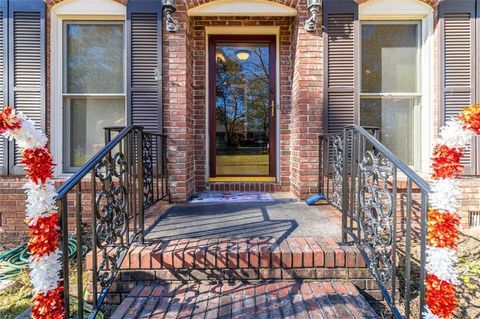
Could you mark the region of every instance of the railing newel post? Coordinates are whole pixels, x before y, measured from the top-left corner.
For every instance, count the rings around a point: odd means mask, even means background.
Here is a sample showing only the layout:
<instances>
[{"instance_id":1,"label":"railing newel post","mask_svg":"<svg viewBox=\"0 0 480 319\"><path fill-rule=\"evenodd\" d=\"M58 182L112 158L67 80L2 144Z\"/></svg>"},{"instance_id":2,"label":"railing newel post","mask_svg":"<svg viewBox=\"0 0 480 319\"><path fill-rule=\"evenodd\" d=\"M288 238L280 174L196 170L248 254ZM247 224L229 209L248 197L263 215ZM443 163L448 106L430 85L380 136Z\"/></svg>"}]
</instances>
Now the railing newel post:
<instances>
[{"instance_id":1,"label":"railing newel post","mask_svg":"<svg viewBox=\"0 0 480 319\"><path fill-rule=\"evenodd\" d=\"M82 261L83 257L82 240L82 203L81 205L82 190L81 183L78 183L76 191L76 224L77 256L77 293L79 297L78 300L78 310L77 308L78 319L84 319L84 301L82 297L83 291L83 276L82 278L83 270L83 266Z\"/></svg>"},{"instance_id":2,"label":"railing newel post","mask_svg":"<svg viewBox=\"0 0 480 319\"><path fill-rule=\"evenodd\" d=\"M347 242L347 219L348 209L347 205L348 201L348 191L347 193L348 185L348 173L346 168L348 159L348 153L347 128L343 128L343 149L342 172L343 177L342 184L342 240L344 243Z\"/></svg>"},{"instance_id":3,"label":"railing newel post","mask_svg":"<svg viewBox=\"0 0 480 319\"><path fill-rule=\"evenodd\" d=\"M420 268L420 313L423 313L423 309L425 308L425 297L426 289L425 285L426 275L426 267L425 269L426 261L426 253L427 231L428 205L428 194L422 190L421 201L421 236L420 259L420 264L424 266Z\"/></svg>"},{"instance_id":4,"label":"railing newel post","mask_svg":"<svg viewBox=\"0 0 480 319\"><path fill-rule=\"evenodd\" d=\"M144 245L144 214L145 210L144 205L144 186L145 180L144 182L143 159L143 151L144 143L143 139L144 137L143 128L138 128L138 139L137 143L138 161L138 176L137 174L138 182L138 208L140 213L139 216L139 241L140 245Z\"/></svg>"},{"instance_id":5,"label":"railing newel post","mask_svg":"<svg viewBox=\"0 0 480 319\"><path fill-rule=\"evenodd\" d=\"M67 319L70 317L69 289L69 264L68 241L68 209L67 196L66 196L57 201L57 206L59 210L59 220L61 231L61 245L60 245L62 252L61 256L62 264L63 291L64 301L64 318Z\"/></svg>"},{"instance_id":6,"label":"railing newel post","mask_svg":"<svg viewBox=\"0 0 480 319\"><path fill-rule=\"evenodd\" d=\"M96 219L98 214L98 208L96 204L97 197L96 190L96 177L97 173L95 168L91 170L91 179L92 187L91 191L92 211L92 279L93 301L93 309L96 310L98 309L97 298L98 298L97 285L98 278L97 273L97 228L97 223Z\"/></svg>"}]
</instances>

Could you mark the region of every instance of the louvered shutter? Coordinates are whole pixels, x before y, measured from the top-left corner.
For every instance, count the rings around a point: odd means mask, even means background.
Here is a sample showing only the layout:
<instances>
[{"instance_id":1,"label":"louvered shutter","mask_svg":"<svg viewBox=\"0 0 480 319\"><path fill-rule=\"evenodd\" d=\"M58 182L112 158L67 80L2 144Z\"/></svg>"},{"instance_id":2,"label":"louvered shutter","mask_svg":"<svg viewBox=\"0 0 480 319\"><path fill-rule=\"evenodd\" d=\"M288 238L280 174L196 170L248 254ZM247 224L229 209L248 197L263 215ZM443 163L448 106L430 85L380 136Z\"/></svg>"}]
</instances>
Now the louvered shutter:
<instances>
[{"instance_id":1,"label":"louvered shutter","mask_svg":"<svg viewBox=\"0 0 480 319\"><path fill-rule=\"evenodd\" d=\"M0 88L1 108L8 106L8 58L7 51L8 37L7 39L8 31L8 15L7 0L2 0L0 3L0 17L1 15L0 24ZM0 174L3 175L8 174L8 143L6 139L0 136Z\"/></svg>"},{"instance_id":2,"label":"louvered shutter","mask_svg":"<svg viewBox=\"0 0 480 319\"><path fill-rule=\"evenodd\" d=\"M323 7L325 31L324 41L325 55L325 95L324 105L326 105L326 126L330 133L340 131L344 126L356 123L356 112L358 101L357 71L355 65L358 53L358 36L359 32L358 11L358 6L356 2L352 0L326 0Z\"/></svg>"},{"instance_id":3,"label":"louvered shutter","mask_svg":"<svg viewBox=\"0 0 480 319\"><path fill-rule=\"evenodd\" d=\"M475 71L476 60L475 56L476 52L476 45L475 14L476 7L475 0L443 0L439 6L440 30L441 39L440 44L441 86L441 123L443 124L450 118L457 116L462 109L470 105L475 103L476 72ZM465 167L465 174L475 174L476 168L477 147L474 142L471 148L466 149L462 163Z\"/></svg>"},{"instance_id":4,"label":"louvered shutter","mask_svg":"<svg viewBox=\"0 0 480 319\"><path fill-rule=\"evenodd\" d=\"M128 87L127 98L131 124L143 126L148 131L162 133L162 92L161 88L162 56L162 1L154 0L129 0L127 8L127 34L128 38L127 42L128 62Z\"/></svg>"},{"instance_id":5,"label":"louvered shutter","mask_svg":"<svg viewBox=\"0 0 480 319\"><path fill-rule=\"evenodd\" d=\"M11 0L9 3L9 60L9 103L13 105L17 110L22 112L29 118L35 122L38 128L44 130L45 94L45 3L41 0ZM21 157L17 146L10 142L9 174L24 174L23 169L19 164Z\"/></svg>"}]
</instances>

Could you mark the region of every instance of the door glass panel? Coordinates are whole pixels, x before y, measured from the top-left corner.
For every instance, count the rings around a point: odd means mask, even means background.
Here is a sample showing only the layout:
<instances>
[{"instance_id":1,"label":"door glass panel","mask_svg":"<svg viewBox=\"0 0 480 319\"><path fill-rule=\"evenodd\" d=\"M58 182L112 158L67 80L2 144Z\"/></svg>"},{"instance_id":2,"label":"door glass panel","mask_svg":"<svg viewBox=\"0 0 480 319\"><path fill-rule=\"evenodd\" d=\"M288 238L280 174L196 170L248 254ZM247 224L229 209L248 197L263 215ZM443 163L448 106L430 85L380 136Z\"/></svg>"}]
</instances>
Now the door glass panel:
<instances>
[{"instance_id":1,"label":"door glass panel","mask_svg":"<svg viewBox=\"0 0 480 319\"><path fill-rule=\"evenodd\" d=\"M361 70L362 76L360 106L360 124L364 126L373 126L381 128L381 142L399 157L402 161L411 166L418 166L418 152L420 141L420 110L421 92L420 88L419 33L420 24L416 22L406 23L383 23L368 23L362 24L362 66Z\"/></svg>"},{"instance_id":2,"label":"door glass panel","mask_svg":"<svg viewBox=\"0 0 480 319\"><path fill-rule=\"evenodd\" d=\"M269 65L269 44L226 43L217 45L215 54L216 64L216 135L216 176L268 176L270 172L270 107L269 90L270 86Z\"/></svg>"}]
</instances>

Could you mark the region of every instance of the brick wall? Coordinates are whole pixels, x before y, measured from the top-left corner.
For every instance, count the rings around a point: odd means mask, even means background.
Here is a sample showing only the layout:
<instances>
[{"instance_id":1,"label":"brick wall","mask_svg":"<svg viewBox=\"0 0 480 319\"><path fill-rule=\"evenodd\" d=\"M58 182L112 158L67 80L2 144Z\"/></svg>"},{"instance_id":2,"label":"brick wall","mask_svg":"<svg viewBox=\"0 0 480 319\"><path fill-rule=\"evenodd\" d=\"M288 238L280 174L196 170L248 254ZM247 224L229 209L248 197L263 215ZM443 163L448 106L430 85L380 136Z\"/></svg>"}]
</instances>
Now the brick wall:
<instances>
[{"instance_id":1,"label":"brick wall","mask_svg":"<svg viewBox=\"0 0 480 319\"><path fill-rule=\"evenodd\" d=\"M323 47L321 25L320 20L316 32L306 32L303 26L308 14L305 1L298 5L298 14L292 24L292 32L293 36L292 47L293 72L292 95L292 119L290 140L292 144L291 153L291 190L297 197L304 198L313 193L317 192L318 182L318 134L322 132L323 104L322 85L323 66L322 55Z\"/></svg>"},{"instance_id":2,"label":"brick wall","mask_svg":"<svg viewBox=\"0 0 480 319\"><path fill-rule=\"evenodd\" d=\"M168 136L168 146L167 155L169 162L168 167L170 178L170 187L173 202L183 202L193 194L193 175L194 171L193 150L194 135L193 131L192 66L191 35L190 22L186 13L186 5L179 1L175 17L179 22L179 31L175 33L163 32L163 101L164 131Z\"/></svg>"},{"instance_id":3,"label":"brick wall","mask_svg":"<svg viewBox=\"0 0 480 319\"><path fill-rule=\"evenodd\" d=\"M163 52L164 73L163 84L164 131L169 135L168 148L170 187L173 202L184 202L195 192L208 188L214 190L248 190L291 191L301 199L317 191L318 145L316 135L322 131L323 103L323 62L321 20L317 33L307 33L302 26L307 15L306 1L288 0L277 0L273 1L298 9L297 17L188 17L187 12L189 8L209 2L208 0L187 0L178 2L178 10L174 15L179 21L179 33L164 33ZM278 184L236 183L237 184L222 183L210 184L206 183L207 169L207 158L205 148L207 120L206 107L206 37L205 26L278 26L280 30L280 128L280 180ZM24 229L24 196L22 188L23 180L18 177L0 177L0 209L3 231L18 231ZM463 206L464 226L468 221L468 210L478 210L480 180L469 178L461 183L464 189ZM51 109L50 96L50 14L47 10L47 105L46 116L47 134L49 134ZM438 131L438 65L435 61L434 72L434 89L435 101L434 128ZM438 56L438 32L435 28L434 45L435 56ZM63 0L50 0L46 2L49 8ZM435 7L436 0L424 1ZM118 0L123 4L127 0Z\"/></svg>"}]
</instances>

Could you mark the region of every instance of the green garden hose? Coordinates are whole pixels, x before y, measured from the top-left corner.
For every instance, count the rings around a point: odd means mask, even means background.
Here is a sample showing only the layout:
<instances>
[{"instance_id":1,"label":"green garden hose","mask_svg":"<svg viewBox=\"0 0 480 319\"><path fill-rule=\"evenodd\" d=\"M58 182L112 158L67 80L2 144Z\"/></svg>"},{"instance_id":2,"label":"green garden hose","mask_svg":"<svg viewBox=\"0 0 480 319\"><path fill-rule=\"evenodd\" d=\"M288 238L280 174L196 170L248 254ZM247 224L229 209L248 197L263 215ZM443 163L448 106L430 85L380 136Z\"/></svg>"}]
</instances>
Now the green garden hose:
<instances>
[{"instance_id":1,"label":"green garden hose","mask_svg":"<svg viewBox=\"0 0 480 319\"><path fill-rule=\"evenodd\" d=\"M22 272L23 270L28 269L28 259L30 255L27 250L27 245L25 244L16 248L0 253L0 280L5 280L15 276ZM68 243L69 259L75 259L77 252L77 244L76 240L69 238ZM82 246L82 250L84 255L88 249L86 247Z\"/></svg>"}]
</instances>

